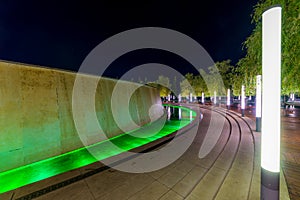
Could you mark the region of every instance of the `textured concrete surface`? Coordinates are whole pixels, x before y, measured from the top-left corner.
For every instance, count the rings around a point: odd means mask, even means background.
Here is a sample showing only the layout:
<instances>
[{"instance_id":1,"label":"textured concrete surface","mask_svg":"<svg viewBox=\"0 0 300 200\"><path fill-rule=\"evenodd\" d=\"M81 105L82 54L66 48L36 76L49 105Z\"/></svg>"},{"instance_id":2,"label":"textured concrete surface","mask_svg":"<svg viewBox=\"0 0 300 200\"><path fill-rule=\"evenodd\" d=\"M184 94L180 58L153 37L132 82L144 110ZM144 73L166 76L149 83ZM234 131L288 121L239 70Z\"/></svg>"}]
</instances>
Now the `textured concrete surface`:
<instances>
[{"instance_id":1,"label":"textured concrete surface","mask_svg":"<svg viewBox=\"0 0 300 200\"><path fill-rule=\"evenodd\" d=\"M158 91L154 88L149 87L129 82L117 81L112 79L102 78L97 82L98 77L87 75L79 75L76 77L76 73L26 65L24 64L11 63L0 61L0 157L2 161L0 164L0 172L11 169L40 160L64 153L78 148L83 146L83 142L88 145L101 141L104 133L108 137L112 137L124 132L124 130L130 130L151 121L150 117L154 120L161 116L162 112L152 112L149 117L149 110L153 104L161 104L161 102ZM75 78L79 79L82 81L79 87L79 94L80 104L75 108L81 112L77 119L85 124L78 127L84 134L79 136L73 120L72 99ZM93 107L96 111L97 121L102 126L100 131L91 119L94 113ZM95 105L87 105L87 100L91 94L95 94ZM115 85L118 84L120 91L113 99L111 98ZM118 112L117 116L113 116L112 101L114 104L113 108ZM96 83L96 91L93 91L89 88ZM127 115L128 109L131 115L132 121ZM127 104L124 105L124 100L129 99Z\"/></svg>"}]
</instances>

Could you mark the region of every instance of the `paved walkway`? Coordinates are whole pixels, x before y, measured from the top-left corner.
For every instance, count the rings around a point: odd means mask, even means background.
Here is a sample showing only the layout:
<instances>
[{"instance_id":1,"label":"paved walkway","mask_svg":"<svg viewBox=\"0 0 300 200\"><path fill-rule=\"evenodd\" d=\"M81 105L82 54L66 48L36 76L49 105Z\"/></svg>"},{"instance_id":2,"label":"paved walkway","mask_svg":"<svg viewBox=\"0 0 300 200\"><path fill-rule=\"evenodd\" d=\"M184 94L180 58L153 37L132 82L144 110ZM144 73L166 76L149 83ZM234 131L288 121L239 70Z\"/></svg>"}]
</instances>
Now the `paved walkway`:
<instances>
[{"instance_id":1,"label":"paved walkway","mask_svg":"<svg viewBox=\"0 0 300 200\"><path fill-rule=\"evenodd\" d=\"M292 200L300 200L300 108L295 109L282 109L281 118L281 164L283 171L287 184L289 193ZM250 107L245 112L246 116L255 121L255 108ZM238 108L231 108L237 112L240 112Z\"/></svg>"},{"instance_id":2,"label":"paved walkway","mask_svg":"<svg viewBox=\"0 0 300 200\"><path fill-rule=\"evenodd\" d=\"M47 179L4 194L0 195L0 199L25 199L34 196L27 196L31 193L36 195L38 200L89 199L93 200L110 199L170 199L174 200L179 199L203 199L207 200L212 199L259 199L260 183L259 142L260 134L252 131L255 129L253 121L249 118L241 118L239 114L232 112L227 112L225 109L217 108L213 111L208 107L202 107L201 110L203 117L199 127L191 125L185 129L197 131L196 137L192 144L189 148L180 158L170 165L162 169L152 172L139 174L123 172L103 166L100 162ZM225 121L220 138L210 153L205 157L200 159L198 155L209 127L211 112L215 113L218 121ZM84 175L94 171L98 172L92 175L48 193L45 188L50 187L64 180L69 180L79 175ZM281 199L289 199L287 190L283 176L281 176ZM184 142L187 136L184 134L175 138ZM134 165L131 160L127 160L128 163ZM194 105L194 109L198 109L198 105ZM162 147L155 147L158 151Z\"/></svg>"}]
</instances>

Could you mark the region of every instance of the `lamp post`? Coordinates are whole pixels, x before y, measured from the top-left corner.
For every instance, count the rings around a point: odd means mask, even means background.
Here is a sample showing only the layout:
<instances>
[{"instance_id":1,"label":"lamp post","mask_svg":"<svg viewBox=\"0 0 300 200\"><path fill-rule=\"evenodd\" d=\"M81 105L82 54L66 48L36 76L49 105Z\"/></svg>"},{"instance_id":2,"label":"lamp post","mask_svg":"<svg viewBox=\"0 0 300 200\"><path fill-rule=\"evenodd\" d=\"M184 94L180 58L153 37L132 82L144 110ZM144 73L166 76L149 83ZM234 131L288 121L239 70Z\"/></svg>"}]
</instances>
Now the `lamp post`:
<instances>
[{"instance_id":1,"label":"lamp post","mask_svg":"<svg viewBox=\"0 0 300 200\"><path fill-rule=\"evenodd\" d=\"M214 91L214 105L218 104L217 103L217 98L216 91Z\"/></svg>"},{"instance_id":2,"label":"lamp post","mask_svg":"<svg viewBox=\"0 0 300 200\"><path fill-rule=\"evenodd\" d=\"M228 89L227 92L227 109L230 109L230 89Z\"/></svg>"},{"instance_id":3,"label":"lamp post","mask_svg":"<svg viewBox=\"0 0 300 200\"><path fill-rule=\"evenodd\" d=\"M244 117L245 107L245 87L246 86L242 85L241 94L241 107L242 117Z\"/></svg>"},{"instance_id":4,"label":"lamp post","mask_svg":"<svg viewBox=\"0 0 300 200\"><path fill-rule=\"evenodd\" d=\"M262 124L261 131L262 129L261 138L261 199L270 200L279 200L279 194L280 160L280 101L281 79L281 6L276 6L265 11L262 16L262 89L263 93L262 98Z\"/></svg>"},{"instance_id":5,"label":"lamp post","mask_svg":"<svg viewBox=\"0 0 300 200\"><path fill-rule=\"evenodd\" d=\"M259 132L261 131L261 75L257 75L256 80L256 131Z\"/></svg>"}]
</instances>

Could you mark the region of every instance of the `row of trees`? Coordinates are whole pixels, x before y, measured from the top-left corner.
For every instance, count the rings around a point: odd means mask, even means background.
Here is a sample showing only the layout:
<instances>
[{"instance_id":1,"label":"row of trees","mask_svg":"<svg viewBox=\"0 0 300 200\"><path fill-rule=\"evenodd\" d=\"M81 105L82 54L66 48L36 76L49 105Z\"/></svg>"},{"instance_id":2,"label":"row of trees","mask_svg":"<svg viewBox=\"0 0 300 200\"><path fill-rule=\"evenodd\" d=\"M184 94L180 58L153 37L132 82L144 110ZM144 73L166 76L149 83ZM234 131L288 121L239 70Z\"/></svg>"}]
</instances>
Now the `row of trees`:
<instances>
[{"instance_id":1,"label":"row of trees","mask_svg":"<svg viewBox=\"0 0 300 200\"><path fill-rule=\"evenodd\" d=\"M255 95L256 75L261 74L262 70L262 13L270 6L279 4L282 8L282 70L282 95L288 95L291 93L300 93L300 1L282 0L260 0L254 8L252 16L252 21L255 25L255 28L252 33L243 44L243 47L246 52L246 56L244 58L240 59L236 66L232 66L229 60L218 62L214 66L210 67L207 73L202 70L203 77L190 74L185 75L186 79L180 83L182 94L187 95L191 90L187 80L194 89L195 95L199 96L202 91L208 93L212 96L214 94L211 94L213 90L217 91L217 94L225 95L225 89L230 88L235 96L240 95L241 85L245 85L246 91L246 95ZM224 83L224 87L220 87L217 77L218 72L221 75ZM207 84L211 85L211 90L207 92ZM204 79L207 80L208 83L204 83Z\"/></svg>"},{"instance_id":2,"label":"row of trees","mask_svg":"<svg viewBox=\"0 0 300 200\"><path fill-rule=\"evenodd\" d=\"M241 86L245 85L246 96L255 95L256 76L262 73L262 13L269 7L273 5L280 4L282 7L282 82L282 94L287 95L300 92L300 1L282 0L260 0L254 8L252 16L252 23L256 24L252 33L243 44L243 47L246 52L246 56L240 59L236 66L232 65L230 60L215 63L215 65L210 67L205 71L201 70L200 75L186 74L182 80L178 80L178 78L161 76L152 84L160 89L161 93L161 96L166 96L172 92L176 94L181 93L182 96L187 96L191 93L197 96L201 96L202 91L208 96L213 96L213 92L216 91L218 95L226 95L227 88L230 88L234 95L237 96L241 94Z\"/></svg>"},{"instance_id":3,"label":"row of trees","mask_svg":"<svg viewBox=\"0 0 300 200\"><path fill-rule=\"evenodd\" d=\"M168 96L172 92L177 95L180 94L183 96L189 96L190 92L195 96L201 96L201 93L204 92L206 96L213 96L215 90L218 95L226 95L227 88L233 88L233 86L236 86L236 90L233 90L235 95L240 95L240 88L241 84L238 85L236 80L241 80L236 78L237 76L234 66L231 65L230 60L226 60L224 61L215 63L215 66L208 67L207 71L201 69L200 75L196 75L189 73L180 79L176 77L159 76L157 81L148 84L156 87L160 89L160 96Z\"/></svg>"}]
</instances>

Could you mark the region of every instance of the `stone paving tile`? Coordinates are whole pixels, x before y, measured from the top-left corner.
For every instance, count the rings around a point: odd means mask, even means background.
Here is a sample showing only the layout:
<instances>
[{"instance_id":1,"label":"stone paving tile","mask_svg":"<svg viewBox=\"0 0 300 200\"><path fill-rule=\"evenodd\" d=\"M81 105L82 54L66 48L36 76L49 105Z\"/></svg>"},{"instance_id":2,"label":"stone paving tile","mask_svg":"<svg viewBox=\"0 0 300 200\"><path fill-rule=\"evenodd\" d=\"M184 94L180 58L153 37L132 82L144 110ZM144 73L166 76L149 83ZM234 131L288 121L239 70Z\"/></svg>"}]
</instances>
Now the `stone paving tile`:
<instances>
[{"instance_id":1,"label":"stone paving tile","mask_svg":"<svg viewBox=\"0 0 300 200\"><path fill-rule=\"evenodd\" d=\"M223 200L242 199L247 199L252 173L251 175L252 170L236 169L232 170L231 170L222 184L222 185L215 199L218 200Z\"/></svg>"},{"instance_id":2,"label":"stone paving tile","mask_svg":"<svg viewBox=\"0 0 300 200\"><path fill-rule=\"evenodd\" d=\"M160 198L165 194L167 193L169 189L164 185L158 182L159 181L155 181L153 182L145 188L142 191L138 192L129 198L129 200L143 200L141 199L150 200L156 200Z\"/></svg>"},{"instance_id":3,"label":"stone paving tile","mask_svg":"<svg viewBox=\"0 0 300 200\"><path fill-rule=\"evenodd\" d=\"M208 200L213 199L219 187L226 174L226 171L216 168L212 168L202 179L196 186L192 191L187 197L186 199L190 200L191 199L203 199Z\"/></svg>"},{"instance_id":4,"label":"stone paving tile","mask_svg":"<svg viewBox=\"0 0 300 200\"><path fill-rule=\"evenodd\" d=\"M197 166L195 166L186 176L175 185L172 189L173 190L177 193L184 197L186 197L192 190L195 186L200 180L206 172L207 170L207 169Z\"/></svg>"},{"instance_id":5,"label":"stone paving tile","mask_svg":"<svg viewBox=\"0 0 300 200\"><path fill-rule=\"evenodd\" d=\"M185 173L180 170L174 168L170 170L170 171L159 178L157 180L161 183L165 185L170 188L171 188L183 178L187 173Z\"/></svg>"},{"instance_id":6,"label":"stone paving tile","mask_svg":"<svg viewBox=\"0 0 300 200\"><path fill-rule=\"evenodd\" d=\"M153 182L156 181L150 175L144 174L138 174L135 176L133 176L127 180L119 187L115 189L111 192L106 194L107 195L100 196L96 199L99 200L116 200L127 199L132 196L136 193L140 191L145 188Z\"/></svg>"},{"instance_id":7,"label":"stone paving tile","mask_svg":"<svg viewBox=\"0 0 300 200\"><path fill-rule=\"evenodd\" d=\"M184 198L175 192L171 190L169 190L166 194L161 197L160 200L183 200Z\"/></svg>"},{"instance_id":8,"label":"stone paving tile","mask_svg":"<svg viewBox=\"0 0 300 200\"><path fill-rule=\"evenodd\" d=\"M162 176L166 174L177 165L181 163L183 160L181 159L176 160L174 163L173 163L159 170L153 171L154 172L149 172L149 175L153 177L154 179L158 179Z\"/></svg>"},{"instance_id":9,"label":"stone paving tile","mask_svg":"<svg viewBox=\"0 0 300 200\"><path fill-rule=\"evenodd\" d=\"M86 182L95 198L100 198L98 197L104 196L112 192L117 188L123 185L123 183L127 180L137 175L135 174L127 173L118 171L116 170L111 169L98 174L94 175L85 179Z\"/></svg>"}]
</instances>

